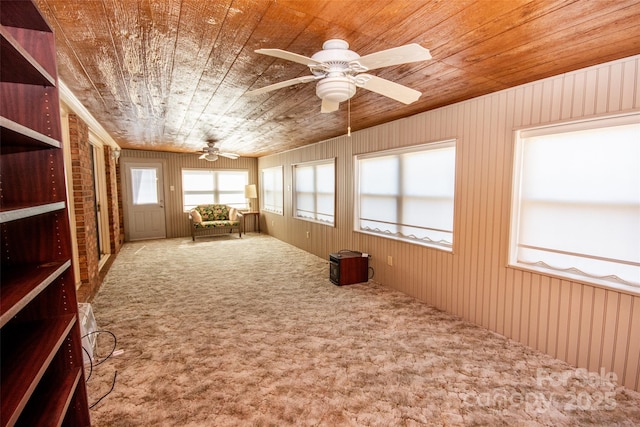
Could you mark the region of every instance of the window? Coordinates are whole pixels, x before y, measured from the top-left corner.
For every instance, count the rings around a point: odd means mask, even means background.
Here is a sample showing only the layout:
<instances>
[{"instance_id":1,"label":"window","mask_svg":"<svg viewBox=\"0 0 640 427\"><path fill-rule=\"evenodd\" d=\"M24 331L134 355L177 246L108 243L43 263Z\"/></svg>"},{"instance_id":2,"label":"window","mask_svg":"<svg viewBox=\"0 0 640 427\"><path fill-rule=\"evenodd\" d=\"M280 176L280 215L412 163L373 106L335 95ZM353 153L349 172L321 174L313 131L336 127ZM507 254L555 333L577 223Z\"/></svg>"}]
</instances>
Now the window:
<instances>
[{"instance_id":1,"label":"window","mask_svg":"<svg viewBox=\"0 0 640 427\"><path fill-rule=\"evenodd\" d=\"M316 162L294 165L293 170L294 196L294 216L301 219L316 221L333 225L335 214L335 159Z\"/></svg>"},{"instance_id":2,"label":"window","mask_svg":"<svg viewBox=\"0 0 640 427\"><path fill-rule=\"evenodd\" d=\"M267 211L283 215L283 170L282 166L262 169L262 193L261 197L262 201L262 208Z\"/></svg>"},{"instance_id":3,"label":"window","mask_svg":"<svg viewBox=\"0 0 640 427\"><path fill-rule=\"evenodd\" d=\"M511 223L510 264L574 279L582 279L615 287L640 291L640 115L632 115L518 131L517 135L514 177L514 191Z\"/></svg>"},{"instance_id":4,"label":"window","mask_svg":"<svg viewBox=\"0 0 640 427\"><path fill-rule=\"evenodd\" d=\"M158 204L157 181L157 168L131 167L132 193L133 204L135 205Z\"/></svg>"},{"instance_id":5,"label":"window","mask_svg":"<svg viewBox=\"0 0 640 427\"><path fill-rule=\"evenodd\" d=\"M402 149L356 156L356 211L355 230L448 250L452 250L455 173L455 140Z\"/></svg>"},{"instance_id":6,"label":"window","mask_svg":"<svg viewBox=\"0 0 640 427\"><path fill-rule=\"evenodd\" d=\"M248 183L248 171L229 170L185 169L182 169L183 202L184 210L187 211L198 205L216 203L224 204L241 209L247 208L247 202L244 196L244 188Z\"/></svg>"}]
</instances>

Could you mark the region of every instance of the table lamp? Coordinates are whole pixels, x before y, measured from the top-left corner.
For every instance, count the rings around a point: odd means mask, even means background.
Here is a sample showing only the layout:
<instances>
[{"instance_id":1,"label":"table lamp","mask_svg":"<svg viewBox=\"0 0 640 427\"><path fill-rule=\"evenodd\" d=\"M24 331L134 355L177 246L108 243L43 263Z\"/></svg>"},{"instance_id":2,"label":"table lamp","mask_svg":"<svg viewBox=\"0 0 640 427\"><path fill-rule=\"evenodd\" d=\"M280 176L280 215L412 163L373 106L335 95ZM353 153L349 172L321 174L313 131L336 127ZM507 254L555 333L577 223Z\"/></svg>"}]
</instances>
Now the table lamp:
<instances>
[{"instance_id":1,"label":"table lamp","mask_svg":"<svg viewBox=\"0 0 640 427\"><path fill-rule=\"evenodd\" d=\"M257 192L256 185L254 184L248 184L250 185L245 185L244 194L247 201L249 207L249 211L253 211L250 199L257 198Z\"/></svg>"}]
</instances>

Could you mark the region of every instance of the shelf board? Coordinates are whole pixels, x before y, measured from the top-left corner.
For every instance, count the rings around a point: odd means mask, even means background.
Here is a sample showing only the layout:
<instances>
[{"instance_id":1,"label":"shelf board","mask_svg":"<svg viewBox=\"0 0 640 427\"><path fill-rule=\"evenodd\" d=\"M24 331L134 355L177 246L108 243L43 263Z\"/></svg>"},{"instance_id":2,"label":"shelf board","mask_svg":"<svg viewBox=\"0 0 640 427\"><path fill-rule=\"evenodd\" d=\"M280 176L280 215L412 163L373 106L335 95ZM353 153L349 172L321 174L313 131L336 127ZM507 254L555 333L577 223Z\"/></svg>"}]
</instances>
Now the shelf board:
<instances>
[{"instance_id":1,"label":"shelf board","mask_svg":"<svg viewBox=\"0 0 640 427\"><path fill-rule=\"evenodd\" d=\"M38 389L23 414L19 420L19 425L32 426L61 426L81 377L82 371L80 366L67 372L62 380L55 387L48 389Z\"/></svg>"},{"instance_id":2,"label":"shelf board","mask_svg":"<svg viewBox=\"0 0 640 427\"><path fill-rule=\"evenodd\" d=\"M60 148L61 145L59 141L13 121L3 116L0 116L0 139L2 143L1 149L3 153L7 152L24 151L39 149Z\"/></svg>"},{"instance_id":3,"label":"shelf board","mask_svg":"<svg viewBox=\"0 0 640 427\"><path fill-rule=\"evenodd\" d=\"M47 86L56 86L56 81L54 77L42 67L38 61L16 40L4 26L0 26L1 45L0 54L2 60L12 64L12 67L2 67L0 71L0 81L7 82L27 84Z\"/></svg>"},{"instance_id":4,"label":"shelf board","mask_svg":"<svg viewBox=\"0 0 640 427\"><path fill-rule=\"evenodd\" d=\"M71 260L60 262L54 262L38 265L31 264L15 266L3 266L1 287L2 297L0 300L0 327L2 327L40 293L44 289L67 270L71 264Z\"/></svg>"},{"instance_id":5,"label":"shelf board","mask_svg":"<svg viewBox=\"0 0 640 427\"><path fill-rule=\"evenodd\" d=\"M2 359L0 377L1 381L0 396L1 408L0 413L2 418L0 422L3 425L13 425L26 405L43 375L70 332L76 320L75 313L35 322L29 322L22 325L16 325L8 331L2 330Z\"/></svg>"},{"instance_id":6,"label":"shelf board","mask_svg":"<svg viewBox=\"0 0 640 427\"><path fill-rule=\"evenodd\" d=\"M2 0L2 12L0 20L1 25L16 27L26 28L39 31L48 32L52 32L47 22L40 13L36 5L31 2L27 2L23 0Z\"/></svg>"},{"instance_id":7,"label":"shelf board","mask_svg":"<svg viewBox=\"0 0 640 427\"><path fill-rule=\"evenodd\" d=\"M58 202L54 202L41 205L10 209L0 211L0 224L43 214L57 211L65 209L66 205L66 201L60 201Z\"/></svg>"}]
</instances>

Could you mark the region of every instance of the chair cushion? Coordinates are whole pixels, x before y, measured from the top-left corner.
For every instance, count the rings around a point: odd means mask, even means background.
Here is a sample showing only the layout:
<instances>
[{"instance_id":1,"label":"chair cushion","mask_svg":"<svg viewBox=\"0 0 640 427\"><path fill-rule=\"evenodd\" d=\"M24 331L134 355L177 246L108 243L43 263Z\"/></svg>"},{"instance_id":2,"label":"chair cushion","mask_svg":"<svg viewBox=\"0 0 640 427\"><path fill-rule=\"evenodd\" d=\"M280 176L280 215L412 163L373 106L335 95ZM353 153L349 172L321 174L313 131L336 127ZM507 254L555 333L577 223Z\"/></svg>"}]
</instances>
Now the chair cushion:
<instances>
[{"instance_id":1,"label":"chair cushion","mask_svg":"<svg viewBox=\"0 0 640 427\"><path fill-rule=\"evenodd\" d=\"M229 207L225 205L221 204L210 204L206 205L200 205L195 208L200 212L203 221L224 221L229 220Z\"/></svg>"},{"instance_id":2,"label":"chair cushion","mask_svg":"<svg viewBox=\"0 0 640 427\"><path fill-rule=\"evenodd\" d=\"M237 227L240 225L238 221L218 220L216 221L204 221L200 223L194 223L194 228L220 228Z\"/></svg>"}]
</instances>

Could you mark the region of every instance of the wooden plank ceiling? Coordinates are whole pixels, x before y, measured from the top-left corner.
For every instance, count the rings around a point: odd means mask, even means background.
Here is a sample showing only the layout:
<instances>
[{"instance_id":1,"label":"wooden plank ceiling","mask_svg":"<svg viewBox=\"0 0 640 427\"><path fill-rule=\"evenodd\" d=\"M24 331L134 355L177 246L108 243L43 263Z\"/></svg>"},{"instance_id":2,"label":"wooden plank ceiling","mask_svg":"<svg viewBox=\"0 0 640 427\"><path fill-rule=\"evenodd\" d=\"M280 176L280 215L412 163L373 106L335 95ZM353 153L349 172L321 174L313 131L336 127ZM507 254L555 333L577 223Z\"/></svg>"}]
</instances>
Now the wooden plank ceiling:
<instances>
[{"instance_id":1,"label":"wooden plank ceiling","mask_svg":"<svg viewBox=\"0 0 640 427\"><path fill-rule=\"evenodd\" d=\"M634 0L211 0L35 0L56 32L59 77L122 148L183 152L199 150L210 137L220 141L220 149L250 157L258 157L309 144L347 133L347 103L342 103L338 112L322 114L313 82L289 87L255 97L245 96L246 92L272 83L311 74L306 66L254 53L258 48L277 48L309 56L320 50L324 41L334 38L345 39L360 56L409 43L417 43L431 50L433 60L378 69L371 73L421 91L421 98L408 106L361 88L351 100L351 127L357 130L549 76L640 53L640 1Z\"/></svg>"}]
</instances>

